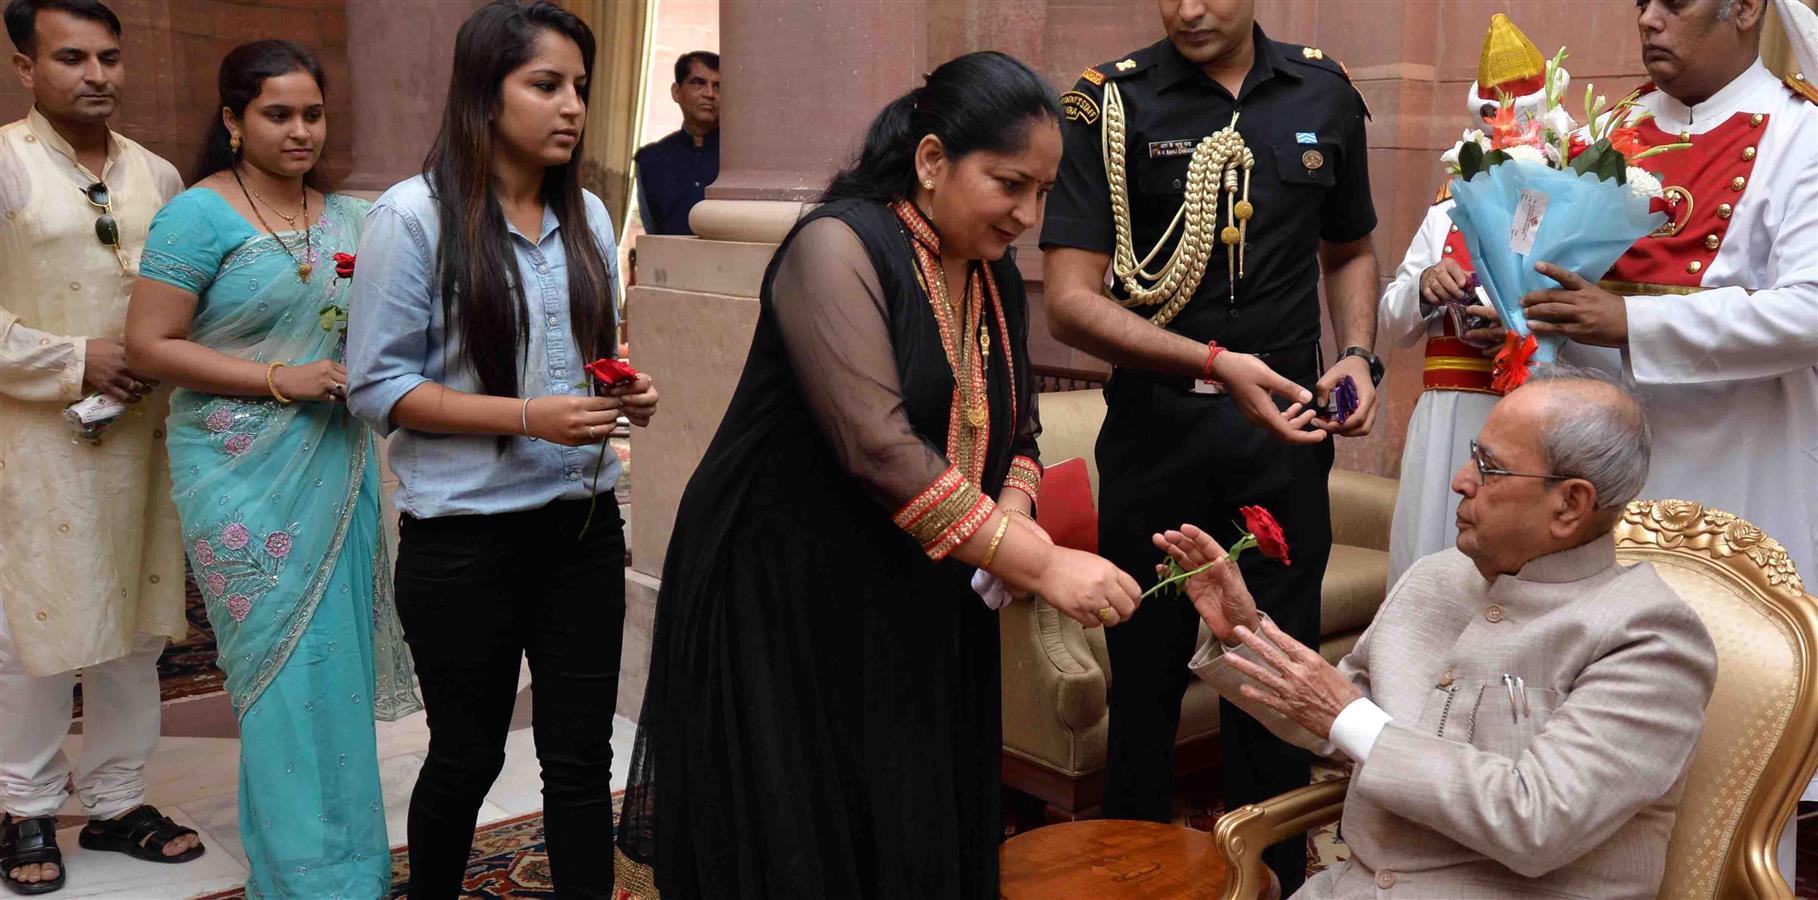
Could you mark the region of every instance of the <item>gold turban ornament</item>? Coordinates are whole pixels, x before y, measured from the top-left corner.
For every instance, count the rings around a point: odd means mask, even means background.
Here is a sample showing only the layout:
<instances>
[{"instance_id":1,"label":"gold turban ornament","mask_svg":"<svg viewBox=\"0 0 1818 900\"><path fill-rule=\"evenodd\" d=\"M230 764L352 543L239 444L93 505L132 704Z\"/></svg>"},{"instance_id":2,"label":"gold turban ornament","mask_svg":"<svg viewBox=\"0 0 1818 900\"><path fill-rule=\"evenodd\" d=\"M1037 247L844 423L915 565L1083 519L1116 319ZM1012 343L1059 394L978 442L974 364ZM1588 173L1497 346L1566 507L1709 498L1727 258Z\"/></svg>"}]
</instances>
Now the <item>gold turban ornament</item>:
<instances>
[{"instance_id":1,"label":"gold turban ornament","mask_svg":"<svg viewBox=\"0 0 1818 900\"><path fill-rule=\"evenodd\" d=\"M1477 95L1484 100L1496 101L1500 91L1514 98L1542 91L1545 86L1545 60L1533 42L1504 13L1495 13L1492 18L1481 51L1477 82Z\"/></svg>"}]
</instances>

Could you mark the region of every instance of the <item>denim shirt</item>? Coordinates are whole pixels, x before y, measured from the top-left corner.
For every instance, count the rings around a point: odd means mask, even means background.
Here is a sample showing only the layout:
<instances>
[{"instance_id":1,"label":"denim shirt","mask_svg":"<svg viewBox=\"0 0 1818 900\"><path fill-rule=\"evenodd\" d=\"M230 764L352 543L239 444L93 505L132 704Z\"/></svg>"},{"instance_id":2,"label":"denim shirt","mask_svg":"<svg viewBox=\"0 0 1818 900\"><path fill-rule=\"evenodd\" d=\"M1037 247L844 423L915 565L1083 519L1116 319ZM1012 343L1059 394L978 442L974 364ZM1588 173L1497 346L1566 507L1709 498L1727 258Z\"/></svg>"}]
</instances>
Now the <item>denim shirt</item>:
<instances>
[{"instance_id":1,"label":"denim shirt","mask_svg":"<svg viewBox=\"0 0 1818 900\"><path fill-rule=\"evenodd\" d=\"M396 428L390 415L398 400L428 380L461 392L483 394L480 381L445 322L436 267L439 213L425 178L420 175L392 187L375 204L366 219L350 293L347 355L349 409L381 435L391 435L388 462L401 485L394 498L398 510L417 518L510 512L540 508L555 500L590 498L597 468L599 491L609 494L622 469L615 453L596 446L569 447L519 436L508 437L502 453L493 435L443 434ZM570 318L568 271L555 211L545 207L540 232L533 241L508 224L518 283L524 286L528 352L520 357L518 381L525 396L583 395L585 377ZM610 219L599 197L586 193L587 224L597 240L614 285L617 281L616 245Z\"/></svg>"}]
</instances>

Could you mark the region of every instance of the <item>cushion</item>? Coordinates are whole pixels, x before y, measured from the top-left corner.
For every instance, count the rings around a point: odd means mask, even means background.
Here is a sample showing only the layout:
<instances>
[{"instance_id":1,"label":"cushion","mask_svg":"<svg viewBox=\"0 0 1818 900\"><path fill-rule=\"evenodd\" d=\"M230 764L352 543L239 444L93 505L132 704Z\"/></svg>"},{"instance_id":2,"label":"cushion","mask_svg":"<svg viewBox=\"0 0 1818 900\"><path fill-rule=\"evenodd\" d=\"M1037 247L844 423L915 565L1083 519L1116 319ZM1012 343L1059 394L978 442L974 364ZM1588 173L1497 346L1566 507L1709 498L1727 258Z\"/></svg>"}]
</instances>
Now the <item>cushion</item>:
<instances>
[{"instance_id":1,"label":"cushion","mask_svg":"<svg viewBox=\"0 0 1818 900\"><path fill-rule=\"evenodd\" d=\"M1385 597L1389 561L1387 553L1379 550L1334 543L1322 583L1320 631L1324 637L1363 629L1369 625Z\"/></svg>"},{"instance_id":2,"label":"cushion","mask_svg":"<svg viewBox=\"0 0 1818 900\"><path fill-rule=\"evenodd\" d=\"M1083 459L1076 457L1047 466L1043 473L1037 505L1037 522L1060 546L1092 553L1098 552L1097 516L1087 467Z\"/></svg>"}]
</instances>

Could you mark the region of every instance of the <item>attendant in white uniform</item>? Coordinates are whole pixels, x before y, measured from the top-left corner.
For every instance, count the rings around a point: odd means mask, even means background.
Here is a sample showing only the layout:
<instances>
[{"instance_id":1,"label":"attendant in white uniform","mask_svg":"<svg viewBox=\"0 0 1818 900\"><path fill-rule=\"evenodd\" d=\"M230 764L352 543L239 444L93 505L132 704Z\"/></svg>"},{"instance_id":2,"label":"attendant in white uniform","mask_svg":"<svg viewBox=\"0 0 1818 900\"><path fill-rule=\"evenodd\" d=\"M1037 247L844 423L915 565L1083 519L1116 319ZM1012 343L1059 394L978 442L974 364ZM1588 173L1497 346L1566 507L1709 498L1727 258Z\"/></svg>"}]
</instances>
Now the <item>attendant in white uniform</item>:
<instances>
[{"instance_id":1,"label":"attendant in white uniform","mask_svg":"<svg viewBox=\"0 0 1818 900\"><path fill-rule=\"evenodd\" d=\"M1390 541L1390 587L1420 558L1454 546L1457 537L1456 500L1450 488L1451 477L1469 457L1469 441L1478 433L1499 396L1491 385L1491 354L1460 338L1462 316L1448 315L1445 304L1472 296L1464 287L1473 268L1465 242L1448 214L1453 206L1448 183L1441 188L1378 307L1378 349L1412 346L1424 337L1423 391L1409 422L1402 458L1399 488ZM1497 112L1499 95L1511 96L1521 116L1538 116L1545 110L1545 61L1536 47L1504 14L1494 15L1483 45L1478 77L1465 96L1470 121L1482 128L1486 117ZM1570 81L1563 68L1555 76L1562 92ZM1488 298L1479 287L1472 303L1488 305ZM1455 163L1456 147L1442 159Z\"/></svg>"}]
</instances>

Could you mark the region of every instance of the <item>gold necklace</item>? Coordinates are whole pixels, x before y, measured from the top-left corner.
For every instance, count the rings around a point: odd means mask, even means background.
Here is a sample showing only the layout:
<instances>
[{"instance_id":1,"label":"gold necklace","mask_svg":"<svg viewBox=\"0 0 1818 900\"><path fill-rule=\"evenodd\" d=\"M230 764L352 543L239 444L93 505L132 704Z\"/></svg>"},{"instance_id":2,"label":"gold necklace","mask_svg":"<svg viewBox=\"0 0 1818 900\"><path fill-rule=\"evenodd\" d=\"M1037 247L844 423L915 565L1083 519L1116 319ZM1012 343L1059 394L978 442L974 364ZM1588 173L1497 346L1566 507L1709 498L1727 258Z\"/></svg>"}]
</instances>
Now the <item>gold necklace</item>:
<instances>
[{"instance_id":1,"label":"gold necklace","mask_svg":"<svg viewBox=\"0 0 1818 900\"><path fill-rule=\"evenodd\" d=\"M307 209L307 187L304 191L304 206L303 211L295 214L286 214L261 195L251 191L242 184L243 191L248 195L249 200L260 202L276 215L283 219L295 230L297 224L297 220Z\"/></svg>"},{"instance_id":2,"label":"gold necklace","mask_svg":"<svg viewBox=\"0 0 1818 900\"><path fill-rule=\"evenodd\" d=\"M261 224L285 252L297 265L297 273L300 280L306 283L310 280L315 256L313 246L313 228L303 228L305 247L305 255L300 260L292 249L263 218L257 204L253 202L253 195L243 182L236 166L230 168L238 184L247 198L248 204ZM300 214L306 217L308 212L308 190L306 185L303 189L302 210Z\"/></svg>"}]
</instances>

